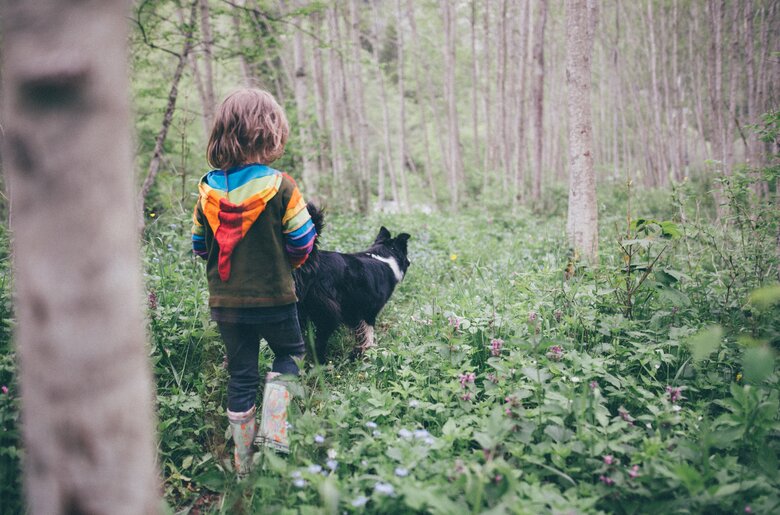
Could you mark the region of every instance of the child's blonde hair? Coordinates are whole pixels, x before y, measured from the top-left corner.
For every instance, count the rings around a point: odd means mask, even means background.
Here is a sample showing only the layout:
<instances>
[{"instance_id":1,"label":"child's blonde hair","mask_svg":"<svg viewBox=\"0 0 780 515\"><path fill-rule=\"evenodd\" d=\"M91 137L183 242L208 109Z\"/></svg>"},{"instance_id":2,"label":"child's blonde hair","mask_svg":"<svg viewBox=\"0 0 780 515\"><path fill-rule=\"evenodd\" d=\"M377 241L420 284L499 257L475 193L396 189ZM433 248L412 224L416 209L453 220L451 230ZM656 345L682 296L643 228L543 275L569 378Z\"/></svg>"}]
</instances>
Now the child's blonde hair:
<instances>
[{"instance_id":1,"label":"child's blonde hair","mask_svg":"<svg viewBox=\"0 0 780 515\"><path fill-rule=\"evenodd\" d=\"M217 109L207 148L207 159L211 166L224 170L252 162L268 164L282 156L289 133L289 125L284 111L269 92L254 88L244 88L231 93Z\"/></svg>"}]
</instances>

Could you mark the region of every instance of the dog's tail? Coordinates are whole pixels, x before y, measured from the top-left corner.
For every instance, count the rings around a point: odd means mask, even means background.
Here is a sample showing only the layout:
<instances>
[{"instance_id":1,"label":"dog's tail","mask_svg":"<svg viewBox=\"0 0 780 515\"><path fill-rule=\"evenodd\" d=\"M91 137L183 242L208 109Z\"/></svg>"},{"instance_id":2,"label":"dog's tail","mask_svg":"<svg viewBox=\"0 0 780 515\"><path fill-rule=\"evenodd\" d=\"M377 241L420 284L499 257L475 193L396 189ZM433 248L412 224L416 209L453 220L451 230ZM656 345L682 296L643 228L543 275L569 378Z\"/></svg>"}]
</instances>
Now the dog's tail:
<instances>
[{"instance_id":1,"label":"dog's tail","mask_svg":"<svg viewBox=\"0 0 780 515\"><path fill-rule=\"evenodd\" d=\"M318 250L319 244L319 238L321 237L324 226L325 228L324 217L324 211L317 206L312 202L307 202L307 209L315 228L317 234L317 238L315 239L313 252Z\"/></svg>"}]
</instances>

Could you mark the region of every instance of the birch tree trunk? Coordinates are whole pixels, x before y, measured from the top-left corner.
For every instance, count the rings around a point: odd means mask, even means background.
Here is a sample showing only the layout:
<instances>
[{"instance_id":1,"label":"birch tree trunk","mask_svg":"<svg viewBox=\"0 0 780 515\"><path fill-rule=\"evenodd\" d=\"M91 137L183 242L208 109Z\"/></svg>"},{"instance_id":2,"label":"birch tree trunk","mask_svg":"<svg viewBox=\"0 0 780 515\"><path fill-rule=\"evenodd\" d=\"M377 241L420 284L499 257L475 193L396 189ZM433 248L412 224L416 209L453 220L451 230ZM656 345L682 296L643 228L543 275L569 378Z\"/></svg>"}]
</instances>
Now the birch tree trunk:
<instances>
[{"instance_id":1,"label":"birch tree trunk","mask_svg":"<svg viewBox=\"0 0 780 515\"><path fill-rule=\"evenodd\" d=\"M538 10L535 28L533 53L534 69L534 79L532 87L534 129L535 133L534 148L534 171L532 189L532 198L533 202L539 202L541 195L542 169L543 165L542 161L544 141L543 123L544 103L544 36L547 14L547 0L540 0L537 4Z\"/></svg>"},{"instance_id":2,"label":"birch tree trunk","mask_svg":"<svg viewBox=\"0 0 780 515\"><path fill-rule=\"evenodd\" d=\"M211 26L210 11L208 0L200 0L199 5L201 20L202 43L203 49L203 61L205 73L204 80L204 118L206 121L206 125L210 128L213 122L216 102L215 99L213 69L213 43Z\"/></svg>"},{"instance_id":3,"label":"birch tree trunk","mask_svg":"<svg viewBox=\"0 0 780 515\"><path fill-rule=\"evenodd\" d=\"M593 39L592 25L596 16L595 0L584 2L577 0L565 0L566 32L566 68L568 95L569 133L569 196L567 230L570 242L576 256L581 256L588 261L595 264L597 260L598 246L598 225L596 187L592 149L592 126L590 100L591 58Z\"/></svg>"},{"instance_id":4,"label":"birch tree trunk","mask_svg":"<svg viewBox=\"0 0 780 515\"><path fill-rule=\"evenodd\" d=\"M308 79L307 67L304 55L303 35L300 30L296 30L293 36L293 64L294 68L293 75L294 97L297 111L299 144L303 166L302 167L301 178L309 195L317 194L313 178L316 172L312 156L311 140L309 126L307 79ZM300 0L295 0L293 4L297 10L303 6Z\"/></svg>"},{"instance_id":5,"label":"birch tree trunk","mask_svg":"<svg viewBox=\"0 0 780 515\"><path fill-rule=\"evenodd\" d=\"M4 161L15 210L13 219L17 330L22 407L22 431L26 451L24 477L29 513L156 513L160 509L152 410L153 389L146 356L139 257L134 216L132 150L126 49L129 1L71 2L40 0L3 2L1 15L3 39Z\"/></svg>"},{"instance_id":6,"label":"birch tree trunk","mask_svg":"<svg viewBox=\"0 0 780 515\"><path fill-rule=\"evenodd\" d=\"M447 104L447 113L449 144L448 148L450 169L448 174L450 179L450 204L452 209L456 209L459 199L459 183L458 178L463 175L463 164L460 146L460 140L456 93L455 88L455 73L456 55L453 5L448 0L443 0L441 4L445 30L445 46L444 50L445 74L444 80L445 86L445 96Z\"/></svg>"}]
</instances>

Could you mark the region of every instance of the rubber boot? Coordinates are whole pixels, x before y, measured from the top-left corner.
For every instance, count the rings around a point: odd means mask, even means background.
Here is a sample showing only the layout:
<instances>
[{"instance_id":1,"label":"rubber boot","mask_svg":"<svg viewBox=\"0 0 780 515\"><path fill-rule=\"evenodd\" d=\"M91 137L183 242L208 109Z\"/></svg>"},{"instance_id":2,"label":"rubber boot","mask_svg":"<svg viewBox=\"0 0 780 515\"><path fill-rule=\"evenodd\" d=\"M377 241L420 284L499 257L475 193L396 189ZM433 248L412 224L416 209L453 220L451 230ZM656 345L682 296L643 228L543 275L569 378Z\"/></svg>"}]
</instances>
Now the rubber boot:
<instances>
[{"instance_id":1,"label":"rubber boot","mask_svg":"<svg viewBox=\"0 0 780 515\"><path fill-rule=\"evenodd\" d=\"M232 431L234 443L234 464L238 479L244 479L251 471L253 451L253 442L256 432L256 424L255 417L256 409L254 405L250 410L242 413L227 411L229 421Z\"/></svg>"},{"instance_id":2,"label":"rubber boot","mask_svg":"<svg viewBox=\"0 0 780 515\"><path fill-rule=\"evenodd\" d=\"M259 446L266 446L284 453L289 453L289 445L287 417L287 413L290 400L290 395L283 381L277 380L279 373L271 372L267 374L264 392L260 428L255 442Z\"/></svg>"}]
</instances>

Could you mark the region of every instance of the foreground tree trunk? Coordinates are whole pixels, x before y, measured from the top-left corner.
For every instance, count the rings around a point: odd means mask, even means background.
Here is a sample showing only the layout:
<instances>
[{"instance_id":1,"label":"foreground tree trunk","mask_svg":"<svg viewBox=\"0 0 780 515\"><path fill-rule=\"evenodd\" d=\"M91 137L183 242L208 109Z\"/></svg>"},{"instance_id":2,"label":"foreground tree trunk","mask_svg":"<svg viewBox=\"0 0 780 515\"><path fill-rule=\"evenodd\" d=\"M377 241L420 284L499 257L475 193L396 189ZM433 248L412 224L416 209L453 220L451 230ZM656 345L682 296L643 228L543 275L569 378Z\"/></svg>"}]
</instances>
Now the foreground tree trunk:
<instances>
[{"instance_id":1,"label":"foreground tree trunk","mask_svg":"<svg viewBox=\"0 0 780 515\"><path fill-rule=\"evenodd\" d=\"M566 24L566 68L568 95L569 133L569 196L567 230L570 243L576 254L591 262L596 262L598 249L598 224L594 166L592 150L592 126L590 100L591 58L593 39L593 26L596 14L595 1L565 0Z\"/></svg>"},{"instance_id":2,"label":"foreground tree trunk","mask_svg":"<svg viewBox=\"0 0 780 515\"><path fill-rule=\"evenodd\" d=\"M156 513L159 507L152 410L153 395L144 342L139 254L135 237L131 135L129 129L129 92L126 61L128 1L115 0L99 2L35 1L4 1L2 11L4 102L4 161L12 194L17 328L25 458L25 489L30 513Z\"/></svg>"}]
</instances>

